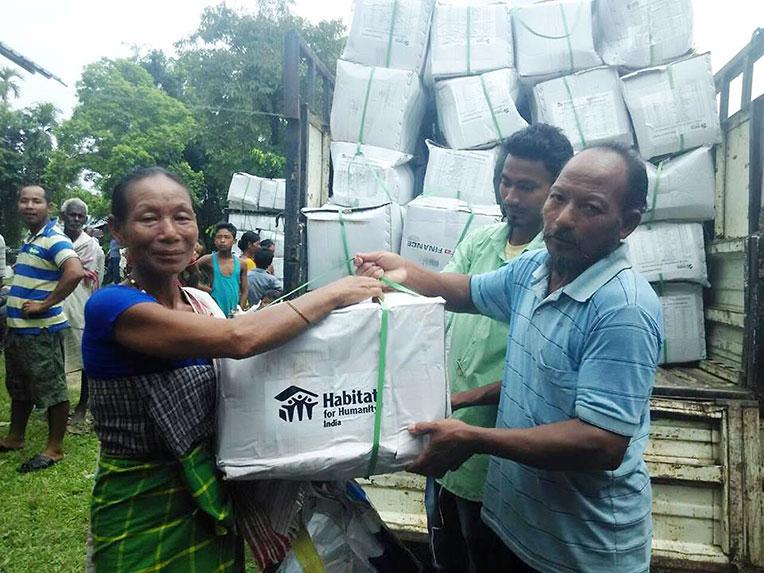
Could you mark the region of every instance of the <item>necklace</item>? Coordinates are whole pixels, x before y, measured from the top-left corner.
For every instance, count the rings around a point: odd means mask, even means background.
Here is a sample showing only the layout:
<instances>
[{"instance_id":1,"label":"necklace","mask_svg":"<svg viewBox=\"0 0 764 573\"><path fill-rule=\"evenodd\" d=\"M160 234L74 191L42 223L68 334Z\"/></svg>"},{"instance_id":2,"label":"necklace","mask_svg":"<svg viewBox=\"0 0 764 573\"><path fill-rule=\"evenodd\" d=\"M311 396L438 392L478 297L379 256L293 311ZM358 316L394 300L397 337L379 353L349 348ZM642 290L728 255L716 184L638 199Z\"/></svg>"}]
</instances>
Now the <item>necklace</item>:
<instances>
[{"instance_id":1,"label":"necklace","mask_svg":"<svg viewBox=\"0 0 764 573\"><path fill-rule=\"evenodd\" d=\"M139 290L144 293L146 293L145 289L142 288L130 273L126 278L130 286Z\"/></svg>"}]
</instances>

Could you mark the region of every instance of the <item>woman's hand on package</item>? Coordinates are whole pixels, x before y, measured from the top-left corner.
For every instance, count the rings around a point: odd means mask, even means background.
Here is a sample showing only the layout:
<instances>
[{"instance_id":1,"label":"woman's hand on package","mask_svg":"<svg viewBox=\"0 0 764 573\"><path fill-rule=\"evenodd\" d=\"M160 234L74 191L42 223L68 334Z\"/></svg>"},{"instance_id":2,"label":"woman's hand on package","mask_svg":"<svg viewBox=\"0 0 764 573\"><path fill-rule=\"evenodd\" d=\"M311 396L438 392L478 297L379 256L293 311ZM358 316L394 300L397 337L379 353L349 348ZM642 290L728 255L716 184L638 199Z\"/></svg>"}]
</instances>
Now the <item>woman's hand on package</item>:
<instances>
[{"instance_id":1,"label":"woman's hand on package","mask_svg":"<svg viewBox=\"0 0 764 573\"><path fill-rule=\"evenodd\" d=\"M349 276L336 281L325 287L326 289L330 289L334 298L335 308L339 308L351 305L372 298L378 298L382 296L382 285L378 280L364 276Z\"/></svg>"},{"instance_id":2,"label":"woman's hand on package","mask_svg":"<svg viewBox=\"0 0 764 573\"><path fill-rule=\"evenodd\" d=\"M407 471L428 476L441 477L448 471L458 468L473 454L470 444L470 426L456 419L445 419L432 422L426 422L411 424L408 429L409 433L415 436L428 436L430 440L427 448L411 465L407 467Z\"/></svg>"},{"instance_id":3,"label":"woman's hand on package","mask_svg":"<svg viewBox=\"0 0 764 573\"><path fill-rule=\"evenodd\" d=\"M358 275L378 279L385 277L392 281L402 284L407 280L406 262L401 256L394 253L379 251L381 252L363 253L356 254L354 261Z\"/></svg>"}]
</instances>

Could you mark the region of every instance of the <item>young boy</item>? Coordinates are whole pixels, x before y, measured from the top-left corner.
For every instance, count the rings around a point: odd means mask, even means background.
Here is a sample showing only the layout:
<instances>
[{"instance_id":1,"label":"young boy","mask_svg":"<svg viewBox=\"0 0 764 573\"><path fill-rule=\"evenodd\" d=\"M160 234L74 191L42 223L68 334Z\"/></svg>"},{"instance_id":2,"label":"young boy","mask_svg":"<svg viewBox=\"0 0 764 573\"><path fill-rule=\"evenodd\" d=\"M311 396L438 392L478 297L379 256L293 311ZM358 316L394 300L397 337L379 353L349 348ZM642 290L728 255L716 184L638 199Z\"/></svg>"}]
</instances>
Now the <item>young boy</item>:
<instances>
[{"instance_id":1,"label":"young boy","mask_svg":"<svg viewBox=\"0 0 764 573\"><path fill-rule=\"evenodd\" d=\"M246 265L241 264L239 258L232 255L232 251L237 231L233 224L226 222L220 222L215 227L213 240L216 252L199 258L197 265L199 269L205 271L210 280L210 286L198 285L203 290L208 291L226 316L230 317L238 307L246 308L248 289Z\"/></svg>"}]
</instances>

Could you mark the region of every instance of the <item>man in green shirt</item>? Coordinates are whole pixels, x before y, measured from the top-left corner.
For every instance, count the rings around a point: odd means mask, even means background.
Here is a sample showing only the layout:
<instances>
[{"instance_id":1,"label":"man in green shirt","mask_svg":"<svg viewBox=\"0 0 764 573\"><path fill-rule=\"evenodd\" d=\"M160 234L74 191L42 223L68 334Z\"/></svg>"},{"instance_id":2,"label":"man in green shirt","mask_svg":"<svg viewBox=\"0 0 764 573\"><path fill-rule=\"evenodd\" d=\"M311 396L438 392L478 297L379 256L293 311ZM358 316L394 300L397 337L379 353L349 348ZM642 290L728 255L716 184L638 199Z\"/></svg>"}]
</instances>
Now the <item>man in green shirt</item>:
<instances>
[{"instance_id":1,"label":"man in green shirt","mask_svg":"<svg viewBox=\"0 0 764 573\"><path fill-rule=\"evenodd\" d=\"M535 124L514 134L502 144L495 180L506 222L483 227L467 235L455 251L453 258L443 271L471 275L492 271L526 251L543 248L541 210L551 186L573 153L572 145L559 129L545 124ZM474 455L457 470L449 472L439 481L428 480L426 501L434 565L436 570L442 572L482 572L488 570L484 558L490 551L492 534L480 517L488 460L487 455ZM463 404L496 404L485 398L498 392L503 374L508 330L508 325L480 315L454 314L449 317L450 343L447 360L452 395L453 417L472 425L495 427L497 407L493 405L462 407Z\"/></svg>"}]
</instances>

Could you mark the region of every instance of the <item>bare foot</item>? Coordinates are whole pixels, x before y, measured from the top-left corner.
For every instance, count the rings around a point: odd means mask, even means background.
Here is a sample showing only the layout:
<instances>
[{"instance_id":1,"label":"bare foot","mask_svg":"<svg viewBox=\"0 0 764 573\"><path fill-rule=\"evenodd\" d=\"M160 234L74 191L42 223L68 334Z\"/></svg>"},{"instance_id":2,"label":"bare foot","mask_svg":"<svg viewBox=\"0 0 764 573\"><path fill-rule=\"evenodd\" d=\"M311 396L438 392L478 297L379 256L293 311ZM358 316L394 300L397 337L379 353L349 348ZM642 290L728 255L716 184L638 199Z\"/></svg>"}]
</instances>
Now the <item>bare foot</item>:
<instances>
[{"instance_id":1,"label":"bare foot","mask_svg":"<svg viewBox=\"0 0 764 573\"><path fill-rule=\"evenodd\" d=\"M40 453L45 456L56 462L60 461L64 457L63 450L47 448Z\"/></svg>"},{"instance_id":2,"label":"bare foot","mask_svg":"<svg viewBox=\"0 0 764 573\"><path fill-rule=\"evenodd\" d=\"M19 440L7 437L0 440L0 452L14 451L23 449L25 443L23 440Z\"/></svg>"}]
</instances>

